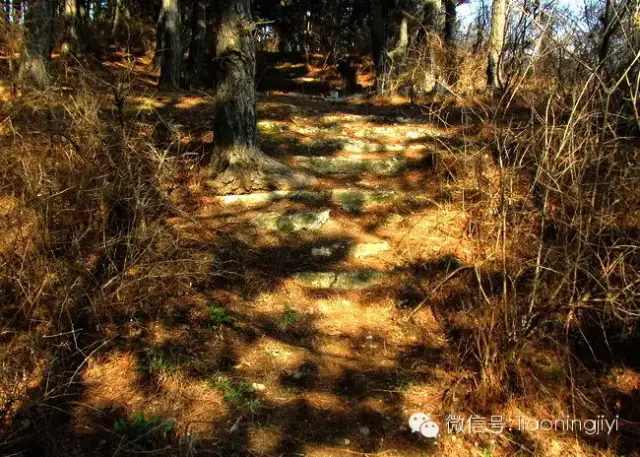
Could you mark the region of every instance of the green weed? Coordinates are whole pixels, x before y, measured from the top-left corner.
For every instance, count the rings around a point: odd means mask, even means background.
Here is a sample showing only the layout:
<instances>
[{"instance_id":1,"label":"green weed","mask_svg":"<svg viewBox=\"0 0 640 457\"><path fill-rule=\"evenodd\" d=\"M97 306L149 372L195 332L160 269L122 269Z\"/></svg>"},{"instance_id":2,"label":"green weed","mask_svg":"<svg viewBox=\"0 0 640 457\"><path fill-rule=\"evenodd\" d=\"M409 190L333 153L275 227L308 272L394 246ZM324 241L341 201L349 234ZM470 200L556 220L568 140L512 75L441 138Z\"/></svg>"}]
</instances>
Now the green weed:
<instances>
[{"instance_id":1,"label":"green weed","mask_svg":"<svg viewBox=\"0 0 640 457\"><path fill-rule=\"evenodd\" d=\"M287 328L294 326L297 322L297 313L294 309L287 307L286 307L284 312L283 319L284 327Z\"/></svg>"},{"instance_id":2,"label":"green weed","mask_svg":"<svg viewBox=\"0 0 640 457\"><path fill-rule=\"evenodd\" d=\"M210 387L215 388L221 391L224 399L239 407L245 408L254 413L262 406L261 400L256 394L256 390L250 385L243 381L234 382L225 376L220 376L209 383Z\"/></svg>"},{"instance_id":3,"label":"green weed","mask_svg":"<svg viewBox=\"0 0 640 457\"><path fill-rule=\"evenodd\" d=\"M155 417L147 418L141 413L136 413L130 418L121 418L116 421L113 427L114 432L130 441L135 441L144 444L149 444L161 437L165 437L169 433L173 431L174 426L172 422Z\"/></svg>"},{"instance_id":4,"label":"green weed","mask_svg":"<svg viewBox=\"0 0 640 457\"><path fill-rule=\"evenodd\" d=\"M226 309L215 302L211 302L208 307L208 312L209 322L213 328L226 324L233 324L236 319L229 315Z\"/></svg>"}]
</instances>

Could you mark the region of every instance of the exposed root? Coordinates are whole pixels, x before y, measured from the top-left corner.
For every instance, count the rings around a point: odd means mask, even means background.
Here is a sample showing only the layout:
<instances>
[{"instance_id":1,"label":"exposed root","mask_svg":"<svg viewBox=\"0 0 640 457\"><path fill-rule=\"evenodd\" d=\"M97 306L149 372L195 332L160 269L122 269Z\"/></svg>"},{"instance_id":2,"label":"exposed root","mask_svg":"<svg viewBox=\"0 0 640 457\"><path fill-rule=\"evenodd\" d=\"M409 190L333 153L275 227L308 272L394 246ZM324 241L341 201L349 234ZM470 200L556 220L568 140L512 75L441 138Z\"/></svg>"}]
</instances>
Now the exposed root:
<instances>
[{"instance_id":1,"label":"exposed root","mask_svg":"<svg viewBox=\"0 0 640 457\"><path fill-rule=\"evenodd\" d=\"M294 190L312 187L316 178L295 170L263 153L258 148L236 147L229 150L216 152L212 164L215 179L211 184L219 194L242 193L249 193L266 190Z\"/></svg>"}]
</instances>

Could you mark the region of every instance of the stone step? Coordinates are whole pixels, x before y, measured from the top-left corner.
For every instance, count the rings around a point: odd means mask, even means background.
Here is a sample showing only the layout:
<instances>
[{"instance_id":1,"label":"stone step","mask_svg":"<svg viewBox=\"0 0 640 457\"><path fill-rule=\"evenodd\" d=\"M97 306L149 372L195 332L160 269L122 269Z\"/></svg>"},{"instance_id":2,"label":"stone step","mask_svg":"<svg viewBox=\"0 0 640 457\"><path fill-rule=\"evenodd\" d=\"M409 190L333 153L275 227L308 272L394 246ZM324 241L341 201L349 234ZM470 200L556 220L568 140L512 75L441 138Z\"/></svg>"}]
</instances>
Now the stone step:
<instances>
[{"instance_id":1,"label":"stone step","mask_svg":"<svg viewBox=\"0 0 640 457\"><path fill-rule=\"evenodd\" d=\"M375 270L367 269L339 272L307 272L294 275L294 280L301 285L312 288L323 289L334 289L343 290L362 289L374 285L384 278L384 274Z\"/></svg>"},{"instance_id":2,"label":"stone step","mask_svg":"<svg viewBox=\"0 0 640 457\"><path fill-rule=\"evenodd\" d=\"M401 158L377 159L366 159L358 156L340 157L326 157L318 156L314 157L300 156L295 156L294 158L297 164L321 175L344 174L350 175L367 173L375 175L386 176L393 175L405 169L407 164L406 160Z\"/></svg>"},{"instance_id":3,"label":"stone step","mask_svg":"<svg viewBox=\"0 0 640 457\"><path fill-rule=\"evenodd\" d=\"M330 219L330 210L319 211L300 210L281 213L272 212L258 215L254 218L254 224L260 227L270 230L277 230L287 232L294 232L304 230L318 230Z\"/></svg>"},{"instance_id":4,"label":"stone step","mask_svg":"<svg viewBox=\"0 0 640 457\"><path fill-rule=\"evenodd\" d=\"M247 194L231 195L216 197L215 201L224 205L240 204L251 207L282 201L293 202L300 202L315 206L335 205L351 213L359 213L369 208L401 201L410 199L415 200L421 198L420 196L401 192L382 190L338 189L325 192L309 191L276 191Z\"/></svg>"},{"instance_id":5,"label":"stone step","mask_svg":"<svg viewBox=\"0 0 640 457\"><path fill-rule=\"evenodd\" d=\"M311 248L311 256L318 258L330 258L335 256L339 256L345 253L355 258L360 259L380 254L389 250L390 246L389 243L385 242L359 243L353 244L343 241L326 244L319 243L315 246Z\"/></svg>"}]
</instances>

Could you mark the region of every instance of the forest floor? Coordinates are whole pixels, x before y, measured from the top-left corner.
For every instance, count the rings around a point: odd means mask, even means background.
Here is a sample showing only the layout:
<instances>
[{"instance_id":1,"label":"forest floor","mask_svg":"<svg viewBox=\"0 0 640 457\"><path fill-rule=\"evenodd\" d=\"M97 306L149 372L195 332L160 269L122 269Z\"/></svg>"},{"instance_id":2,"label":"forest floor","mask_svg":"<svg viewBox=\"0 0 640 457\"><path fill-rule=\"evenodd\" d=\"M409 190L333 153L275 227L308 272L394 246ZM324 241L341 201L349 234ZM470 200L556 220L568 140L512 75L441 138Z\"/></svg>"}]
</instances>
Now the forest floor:
<instances>
[{"instance_id":1,"label":"forest floor","mask_svg":"<svg viewBox=\"0 0 640 457\"><path fill-rule=\"evenodd\" d=\"M331 98L327 96L280 92L259 94L259 129L264 152L318 179L312 189L218 196L211 193L207 157L213 147L214 98L206 92L155 92L150 72L137 69L139 82L126 99L127 117L157 125L156 146L167 151L177 170L161 184L172 205L180 211L162 221L172 234L172 242L196 251L209 276L200 282L181 281L179 273L141 289L139 299L146 307L131 298L121 306L119 317L94 323L103 343L78 370L82 393L72 405L68 429L59 445L72 455L117 455L158 452L173 455L335 456L362 455L406 456L615 455L599 442L580 438L570 432L518 431L513 422L519 418L551 418L564 408L568 386L554 382L563 366L551 347L532 356L532 383L519 399L489 398L475 384L478 366L472 355L460 358L460 349L479 324L473 313L481 282L487 301L499 295L501 246L498 242L499 171L487 146L485 126L466 122L465 110L433 110L434 105L412 106L405 99ZM411 432L408 419L415 412L427 413L441 428L435 441ZM483 432L448 433L447 416L485 418ZM526 256L536 247L524 235L509 256ZM132 283L146 279L133 268L125 273ZM513 427L496 433L501 421ZM158 428L170 436L166 441L156 433Z\"/></svg>"}]
</instances>

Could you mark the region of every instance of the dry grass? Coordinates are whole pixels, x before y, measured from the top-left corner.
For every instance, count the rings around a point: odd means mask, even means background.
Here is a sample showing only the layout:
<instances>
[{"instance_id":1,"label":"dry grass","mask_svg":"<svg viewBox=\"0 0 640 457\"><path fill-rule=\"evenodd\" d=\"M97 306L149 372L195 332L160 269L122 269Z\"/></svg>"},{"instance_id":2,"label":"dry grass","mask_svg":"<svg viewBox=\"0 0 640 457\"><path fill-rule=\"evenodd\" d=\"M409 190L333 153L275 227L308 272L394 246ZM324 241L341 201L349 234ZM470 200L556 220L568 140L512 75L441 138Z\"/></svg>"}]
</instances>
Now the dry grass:
<instances>
[{"instance_id":1,"label":"dry grass","mask_svg":"<svg viewBox=\"0 0 640 457\"><path fill-rule=\"evenodd\" d=\"M126 62L102 78L71 65L66 86L6 100L0 113L0 265L1 330L0 385L5 450L47 449L51 456L153 452L159 455L278 455L282 454L418 456L427 452L453 456L562 455L630 455L637 414L638 366L632 349L637 340L638 198L633 190L638 181L637 145L614 135L614 117L603 116L596 98L568 105L552 100L543 112L532 105L525 120L519 112L479 119L469 112L492 112L492 105L410 107L403 98L340 104L276 95L260 100L261 130L265 150L293 166L301 155L374 159L403 158L409 165L393 177L365 173L322 175L313 191L326 197L331 190L392 191L403 198L352 209L333 201L283 199L227 204L212 194L205 158L213 138L207 120L212 112L210 95L156 94L145 88L141 65ZM547 418L562 414L585 418L618 412L624 434L598 439L561 432L443 435L435 444L411 434L405 424L411 412L427 411L442 424L449 413ZM353 290L312 287L298 279L299 273L372 269L383 276L369 287ZM262 223L264 214L327 208L332 218L317 231L279 232ZM134 423L137 414L170 422L170 430L157 435L152 420L145 430L155 441L119 434L113 424L122 418ZM353 140L384 145L386 150L348 152L343 146ZM385 243L386 249L368 256L353 255L353 246ZM313 256L313 248L336 246L333 254ZM126 102L119 110L114 93Z\"/></svg>"}]
</instances>

